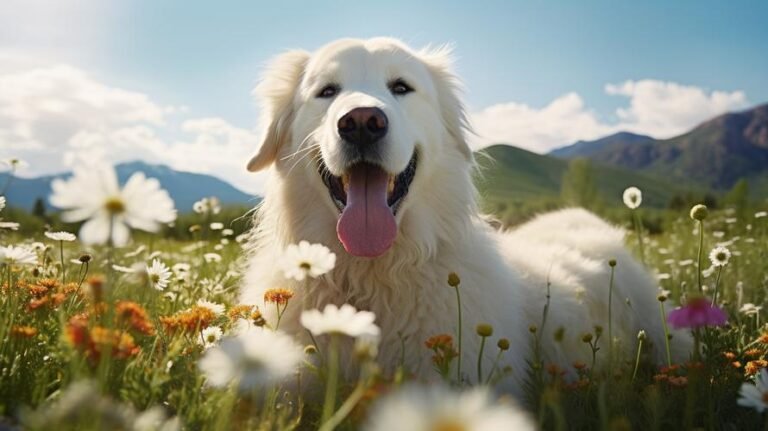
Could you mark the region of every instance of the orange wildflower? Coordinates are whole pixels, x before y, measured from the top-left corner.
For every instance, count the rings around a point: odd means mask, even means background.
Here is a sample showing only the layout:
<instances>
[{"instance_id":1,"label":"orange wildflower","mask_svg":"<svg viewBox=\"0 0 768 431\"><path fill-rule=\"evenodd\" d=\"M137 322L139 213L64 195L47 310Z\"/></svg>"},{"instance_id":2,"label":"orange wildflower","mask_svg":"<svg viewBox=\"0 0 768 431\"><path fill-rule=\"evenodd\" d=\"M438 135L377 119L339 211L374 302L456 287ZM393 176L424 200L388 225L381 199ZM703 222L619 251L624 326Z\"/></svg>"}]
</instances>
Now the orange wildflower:
<instances>
[{"instance_id":1,"label":"orange wildflower","mask_svg":"<svg viewBox=\"0 0 768 431\"><path fill-rule=\"evenodd\" d=\"M446 375L450 370L450 365L452 360L457 357L459 353L454 349L452 336L447 334L441 334L430 337L425 343L425 346L435 353L432 357L432 361L442 375Z\"/></svg>"},{"instance_id":2,"label":"orange wildflower","mask_svg":"<svg viewBox=\"0 0 768 431\"><path fill-rule=\"evenodd\" d=\"M216 316L214 312L208 308L195 305L189 309L177 313L171 316L166 316L159 318L166 330L172 333L181 331L191 333L199 331L209 326L214 321Z\"/></svg>"},{"instance_id":3,"label":"orange wildflower","mask_svg":"<svg viewBox=\"0 0 768 431\"><path fill-rule=\"evenodd\" d=\"M149 320L148 314L143 307L136 303L131 301L120 301L115 305L116 317L118 321L118 325L127 324L133 329L138 332L150 336L155 334L155 330L154 326Z\"/></svg>"},{"instance_id":4,"label":"orange wildflower","mask_svg":"<svg viewBox=\"0 0 768 431\"><path fill-rule=\"evenodd\" d=\"M755 360L747 362L745 366L745 375L754 375L758 373L760 369L764 368L768 365L768 361L764 360Z\"/></svg>"},{"instance_id":5,"label":"orange wildflower","mask_svg":"<svg viewBox=\"0 0 768 431\"><path fill-rule=\"evenodd\" d=\"M658 383L661 382L668 381L670 377L666 374L657 374L653 376L654 381Z\"/></svg>"},{"instance_id":6,"label":"orange wildflower","mask_svg":"<svg viewBox=\"0 0 768 431\"><path fill-rule=\"evenodd\" d=\"M16 325L11 328L11 334L18 337L27 338L31 338L37 335L38 331L36 328L29 326L22 326Z\"/></svg>"},{"instance_id":7,"label":"orange wildflower","mask_svg":"<svg viewBox=\"0 0 768 431\"><path fill-rule=\"evenodd\" d=\"M123 359L138 354L140 348L135 345L133 337L128 333L123 331L96 326L89 328L87 324L87 319L81 314L70 319L66 329L66 335L71 344L78 350L85 354L90 360L98 361L102 354L108 353L115 358Z\"/></svg>"},{"instance_id":8,"label":"orange wildflower","mask_svg":"<svg viewBox=\"0 0 768 431\"><path fill-rule=\"evenodd\" d=\"M762 356L763 352L759 349L755 348L748 350L744 352L744 357L747 358L758 358L758 357Z\"/></svg>"},{"instance_id":9,"label":"orange wildflower","mask_svg":"<svg viewBox=\"0 0 768 431\"><path fill-rule=\"evenodd\" d=\"M36 310L48 304L50 300L50 298L46 296L43 297L38 299L31 299L28 305L27 306L28 310L31 311Z\"/></svg>"},{"instance_id":10,"label":"orange wildflower","mask_svg":"<svg viewBox=\"0 0 768 431\"><path fill-rule=\"evenodd\" d=\"M274 288L266 291L264 295L264 301L274 303L278 305L287 305L288 301L294 296L294 292L292 290L284 288Z\"/></svg>"},{"instance_id":11,"label":"orange wildflower","mask_svg":"<svg viewBox=\"0 0 768 431\"><path fill-rule=\"evenodd\" d=\"M768 344L768 332L763 332L758 339L761 343L766 344Z\"/></svg>"},{"instance_id":12,"label":"orange wildflower","mask_svg":"<svg viewBox=\"0 0 768 431\"><path fill-rule=\"evenodd\" d=\"M732 352L728 351L723 353L724 356L727 360L732 361L736 359L736 354Z\"/></svg>"},{"instance_id":13,"label":"orange wildflower","mask_svg":"<svg viewBox=\"0 0 768 431\"><path fill-rule=\"evenodd\" d=\"M679 387L683 387L687 386L688 381L687 377L683 376L670 376L668 379L669 383L673 386Z\"/></svg>"},{"instance_id":14,"label":"orange wildflower","mask_svg":"<svg viewBox=\"0 0 768 431\"><path fill-rule=\"evenodd\" d=\"M235 320L240 318L247 319L254 307L250 305L234 305L227 312L228 316L231 320Z\"/></svg>"}]
</instances>

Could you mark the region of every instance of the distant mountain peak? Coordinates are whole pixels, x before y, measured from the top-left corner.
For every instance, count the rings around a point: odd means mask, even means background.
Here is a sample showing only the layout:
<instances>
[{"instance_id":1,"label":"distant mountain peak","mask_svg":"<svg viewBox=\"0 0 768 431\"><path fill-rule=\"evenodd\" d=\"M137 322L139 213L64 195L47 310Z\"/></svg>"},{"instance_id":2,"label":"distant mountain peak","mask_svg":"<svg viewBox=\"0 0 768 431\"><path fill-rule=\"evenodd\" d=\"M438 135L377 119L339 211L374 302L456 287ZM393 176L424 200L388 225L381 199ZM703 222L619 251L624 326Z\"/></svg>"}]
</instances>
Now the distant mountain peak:
<instances>
[{"instance_id":1,"label":"distant mountain peak","mask_svg":"<svg viewBox=\"0 0 768 431\"><path fill-rule=\"evenodd\" d=\"M633 134L614 135L590 142L580 142L554 151L549 154L563 158L586 157L598 162L664 176L680 181L691 181L710 188L727 190L741 178L768 178L768 104L763 104L738 112L726 113L705 121L684 134L668 139L659 140L645 137L626 139Z\"/></svg>"},{"instance_id":2,"label":"distant mountain peak","mask_svg":"<svg viewBox=\"0 0 768 431\"><path fill-rule=\"evenodd\" d=\"M642 135L626 131L619 131L619 132L594 140L588 141L584 140L580 140L575 143L562 147L556 149L550 152L549 155L562 158L587 157L602 150L604 147L612 145L626 145L653 140L651 136Z\"/></svg>"}]
</instances>

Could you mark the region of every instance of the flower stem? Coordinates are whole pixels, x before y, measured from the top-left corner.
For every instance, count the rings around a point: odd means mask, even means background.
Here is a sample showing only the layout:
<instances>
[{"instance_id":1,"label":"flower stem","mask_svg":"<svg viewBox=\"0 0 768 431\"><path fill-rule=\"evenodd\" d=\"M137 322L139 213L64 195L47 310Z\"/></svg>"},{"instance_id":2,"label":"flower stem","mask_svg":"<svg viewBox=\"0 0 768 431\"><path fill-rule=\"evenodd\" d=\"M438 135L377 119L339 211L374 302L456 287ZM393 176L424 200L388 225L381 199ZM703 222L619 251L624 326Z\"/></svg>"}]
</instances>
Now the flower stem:
<instances>
[{"instance_id":1,"label":"flower stem","mask_svg":"<svg viewBox=\"0 0 768 431\"><path fill-rule=\"evenodd\" d=\"M486 380L485 385L489 385L493 376L496 372L498 368L498 364L500 360L503 353L503 350L500 349L495 359L491 370Z\"/></svg>"},{"instance_id":2,"label":"flower stem","mask_svg":"<svg viewBox=\"0 0 768 431\"><path fill-rule=\"evenodd\" d=\"M66 270L64 260L63 244L64 240L60 240L60 257L62 268L61 267L62 279L62 287L64 286L66 277Z\"/></svg>"},{"instance_id":3,"label":"flower stem","mask_svg":"<svg viewBox=\"0 0 768 431\"><path fill-rule=\"evenodd\" d=\"M318 431L331 431L340 425L345 418L349 415L365 394L366 386L363 381L360 381L354 390L330 419L322 424Z\"/></svg>"},{"instance_id":4,"label":"flower stem","mask_svg":"<svg viewBox=\"0 0 768 431\"><path fill-rule=\"evenodd\" d=\"M712 301L711 305L714 306L716 305L718 289L720 279L723 267L724 266L720 266L718 269L713 295Z\"/></svg>"},{"instance_id":5,"label":"flower stem","mask_svg":"<svg viewBox=\"0 0 768 431\"><path fill-rule=\"evenodd\" d=\"M330 334L330 343L328 353L328 375L326 381L326 389L321 422L323 425L330 420L335 410L337 390L339 366L339 354L338 350L339 346L338 338L338 334Z\"/></svg>"},{"instance_id":6,"label":"flower stem","mask_svg":"<svg viewBox=\"0 0 768 431\"><path fill-rule=\"evenodd\" d=\"M615 272L615 265L611 265L611 270L609 286L608 317L608 359L609 367L611 367L613 363L613 348L612 325L612 296L614 280ZM615 264L615 260L610 262Z\"/></svg>"},{"instance_id":7,"label":"flower stem","mask_svg":"<svg viewBox=\"0 0 768 431\"><path fill-rule=\"evenodd\" d=\"M704 239L704 225L703 220L699 220L699 246L697 258L697 279L699 291L702 295L703 293L702 276L701 272L703 247Z\"/></svg>"},{"instance_id":8,"label":"flower stem","mask_svg":"<svg viewBox=\"0 0 768 431\"><path fill-rule=\"evenodd\" d=\"M462 311L460 294L458 285L455 286L458 314L458 328L457 339L458 347L457 370L457 383L461 384L461 370L462 352Z\"/></svg>"},{"instance_id":9,"label":"flower stem","mask_svg":"<svg viewBox=\"0 0 768 431\"><path fill-rule=\"evenodd\" d=\"M487 337L483 336L481 338L481 343L478 356L477 367L477 378L478 384L482 384L483 379L482 376L482 364L483 354L486 338Z\"/></svg>"},{"instance_id":10,"label":"flower stem","mask_svg":"<svg viewBox=\"0 0 768 431\"><path fill-rule=\"evenodd\" d=\"M642 221L639 216L638 212L636 209L632 211L634 220L635 228L638 240L638 244L640 257L642 263L645 264L644 251L644 247L642 233L643 228Z\"/></svg>"},{"instance_id":11,"label":"flower stem","mask_svg":"<svg viewBox=\"0 0 768 431\"><path fill-rule=\"evenodd\" d=\"M641 339L639 340L638 341L638 348L634 370L632 376L632 382L634 382L639 366L641 355L643 344L643 340Z\"/></svg>"},{"instance_id":12,"label":"flower stem","mask_svg":"<svg viewBox=\"0 0 768 431\"><path fill-rule=\"evenodd\" d=\"M664 333L664 339L666 352L667 362L668 366L672 366L670 346L669 337L669 332L666 319L666 314L664 308L664 303L659 301L660 307L661 317Z\"/></svg>"}]
</instances>

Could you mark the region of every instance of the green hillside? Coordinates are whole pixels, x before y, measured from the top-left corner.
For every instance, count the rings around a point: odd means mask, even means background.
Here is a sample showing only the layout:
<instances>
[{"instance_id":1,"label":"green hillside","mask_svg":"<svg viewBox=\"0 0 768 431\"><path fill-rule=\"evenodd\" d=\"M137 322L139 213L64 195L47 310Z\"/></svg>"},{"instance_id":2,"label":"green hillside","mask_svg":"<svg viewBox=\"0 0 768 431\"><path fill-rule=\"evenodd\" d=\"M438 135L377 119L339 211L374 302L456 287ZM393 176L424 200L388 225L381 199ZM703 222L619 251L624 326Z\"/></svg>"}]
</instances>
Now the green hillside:
<instances>
[{"instance_id":1,"label":"green hillside","mask_svg":"<svg viewBox=\"0 0 768 431\"><path fill-rule=\"evenodd\" d=\"M560 194L562 178L568 167L568 161L550 156L536 154L513 146L499 144L481 150L475 155L479 166L476 181L484 207L492 208L499 203L510 205L558 200ZM664 208L668 205L673 196L691 191L693 187L684 185L679 182L674 183L625 169L603 165L593 162L592 167L594 180L600 201L609 206L620 205L622 193L627 186L638 186L644 193L644 207Z\"/></svg>"}]
</instances>

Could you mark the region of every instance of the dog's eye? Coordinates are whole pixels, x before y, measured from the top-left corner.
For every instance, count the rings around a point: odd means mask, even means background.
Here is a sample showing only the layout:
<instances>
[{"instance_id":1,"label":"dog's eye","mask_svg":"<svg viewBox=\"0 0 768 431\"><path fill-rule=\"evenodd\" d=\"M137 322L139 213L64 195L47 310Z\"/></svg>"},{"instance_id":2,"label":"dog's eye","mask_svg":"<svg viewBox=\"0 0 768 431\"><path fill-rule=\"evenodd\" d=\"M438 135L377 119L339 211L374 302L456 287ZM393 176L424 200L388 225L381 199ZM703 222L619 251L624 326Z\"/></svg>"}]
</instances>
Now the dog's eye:
<instances>
[{"instance_id":1,"label":"dog's eye","mask_svg":"<svg viewBox=\"0 0 768 431\"><path fill-rule=\"evenodd\" d=\"M396 79L389 84L389 89L393 95L404 95L414 91L414 89L410 86L402 79Z\"/></svg>"},{"instance_id":2,"label":"dog's eye","mask_svg":"<svg viewBox=\"0 0 768 431\"><path fill-rule=\"evenodd\" d=\"M322 88L318 93L316 97L321 98L331 98L337 95L340 90L339 86L335 84L329 84Z\"/></svg>"}]
</instances>

